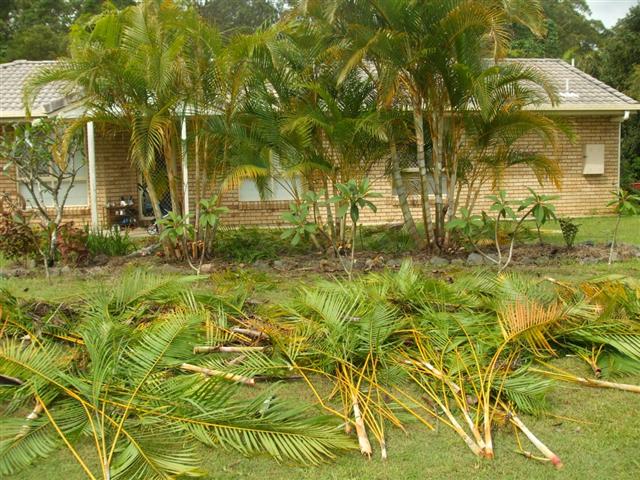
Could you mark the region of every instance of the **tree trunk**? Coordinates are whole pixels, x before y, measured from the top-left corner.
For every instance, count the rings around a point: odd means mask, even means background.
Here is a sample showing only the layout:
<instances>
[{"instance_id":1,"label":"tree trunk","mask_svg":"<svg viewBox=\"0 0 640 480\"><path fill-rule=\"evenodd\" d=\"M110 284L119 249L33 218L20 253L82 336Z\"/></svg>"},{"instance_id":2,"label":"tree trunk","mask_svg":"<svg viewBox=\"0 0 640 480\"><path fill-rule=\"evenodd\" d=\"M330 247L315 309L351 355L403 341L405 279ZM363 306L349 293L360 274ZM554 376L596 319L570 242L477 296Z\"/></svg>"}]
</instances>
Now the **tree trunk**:
<instances>
[{"instance_id":1,"label":"tree trunk","mask_svg":"<svg viewBox=\"0 0 640 480\"><path fill-rule=\"evenodd\" d=\"M164 151L165 155L165 159L168 182L172 206L172 211L182 214L182 205L180 191L178 188L177 181L178 174L177 159L174 148L170 145L167 145Z\"/></svg>"},{"instance_id":2,"label":"tree trunk","mask_svg":"<svg viewBox=\"0 0 640 480\"><path fill-rule=\"evenodd\" d=\"M429 182L424 149L424 126L421 106L416 102L414 102L413 115L414 120L415 138L417 150L417 160L421 182L422 210L426 240L426 248L430 250L433 230L428 192L428 186Z\"/></svg>"},{"instance_id":3,"label":"tree trunk","mask_svg":"<svg viewBox=\"0 0 640 480\"><path fill-rule=\"evenodd\" d=\"M400 208L402 212L404 221L404 225L407 230L419 247L422 245L423 241L418 232L409 206L407 193L402 176L395 140L391 139L390 142L390 153L392 161L392 170L393 180L398 198Z\"/></svg>"},{"instance_id":4,"label":"tree trunk","mask_svg":"<svg viewBox=\"0 0 640 480\"><path fill-rule=\"evenodd\" d=\"M433 175L435 206L435 218L434 243L438 248L442 248L444 241L444 234L445 212L443 203L442 182L444 147L444 119L441 112L435 112L431 114L431 125L432 153Z\"/></svg>"}]
</instances>

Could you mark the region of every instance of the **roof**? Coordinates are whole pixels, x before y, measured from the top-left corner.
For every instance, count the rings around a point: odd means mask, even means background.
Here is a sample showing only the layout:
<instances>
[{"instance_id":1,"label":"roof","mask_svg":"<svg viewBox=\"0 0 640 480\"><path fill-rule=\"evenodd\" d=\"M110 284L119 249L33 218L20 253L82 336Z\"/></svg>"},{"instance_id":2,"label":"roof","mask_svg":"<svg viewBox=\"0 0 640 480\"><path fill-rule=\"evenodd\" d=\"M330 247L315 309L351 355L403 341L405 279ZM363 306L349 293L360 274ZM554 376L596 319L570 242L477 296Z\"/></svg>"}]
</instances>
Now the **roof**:
<instances>
[{"instance_id":1,"label":"roof","mask_svg":"<svg viewBox=\"0 0 640 480\"><path fill-rule=\"evenodd\" d=\"M510 58L501 62L515 62L541 70L559 89L561 102L558 106L542 105L537 109L567 112L585 111L615 112L633 110L640 110L640 103L560 59L540 58ZM55 61L37 61L18 60L0 65L0 119L22 118L26 116L23 101L23 88L27 80L41 68L55 64ZM58 83L45 86L39 93L30 111L33 117L45 116L69 104L69 98Z\"/></svg>"},{"instance_id":2,"label":"roof","mask_svg":"<svg viewBox=\"0 0 640 480\"><path fill-rule=\"evenodd\" d=\"M640 103L561 59L543 58L509 58L501 62L514 62L540 70L557 87L560 98L560 104L556 106L542 105L539 109L546 109L564 111L611 111L640 110Z\"/></svg>"},{"instance_id":3,"label":"roof","mask_svg":"<svg viewBox=\"0 0 640 480\"><path fill-rule=\"evenodd\" d=\"M23 88L29 78L41 68L54 65L56 61L37 61L18 60L0 65L0 118L22 118L26 116L23 101ZM31 115L35 117L44 116L63 105L67 99L59 84L49 84L40 91L31 107Z\"/></svg>"}]
</instances>

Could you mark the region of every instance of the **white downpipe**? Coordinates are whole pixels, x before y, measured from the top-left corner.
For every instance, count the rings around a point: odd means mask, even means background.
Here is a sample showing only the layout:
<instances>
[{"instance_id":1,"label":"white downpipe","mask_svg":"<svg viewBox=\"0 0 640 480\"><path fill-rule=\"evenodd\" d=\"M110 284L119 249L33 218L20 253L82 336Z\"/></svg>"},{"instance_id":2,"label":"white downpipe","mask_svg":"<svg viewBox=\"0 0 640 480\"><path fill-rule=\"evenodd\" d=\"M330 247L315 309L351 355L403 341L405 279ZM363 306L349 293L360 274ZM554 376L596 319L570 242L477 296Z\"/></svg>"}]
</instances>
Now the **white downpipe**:
<instances>
[{"instance_id":1,"label":"white downpipe","mask_svg":"<svg viewBox=\"0 0 640 480\"><path fill-rule=\"evenodd\" d=\"M619 139L618 148L618 161L617 184L617 188L620 189L621 171L621 163L622 157L621 153L622 135L622 123L626 121L630 118L630 111L625 111L623 116L619 124L618 141Z\"/></svg>"},{"instance_id":2,"label":"white downpipe","mask_svg":"<svg viewBox=\"0 0 640 480\"><path fill-rule=\"evenodd\" d=\"M186 117L183 117L182 121L181 130L182 156L182 175L183 197L183 215L185 216L187 223L189 222L188 218L189 210L189 185L187 155L187 132Z\"/></svg>"},{"instance_id":3,"label":"white downpipe","mask_svg":"<svg viewBox=\"0 0 640 480\"><path fill-rule=\"evenodd\" d=\"M88 164L90 200L91 225L92 229L97 230L99 226L97 199L96 163L95 152L95 137L93 120L86 123L87 144Z\"/></svg>"}]
</instances>

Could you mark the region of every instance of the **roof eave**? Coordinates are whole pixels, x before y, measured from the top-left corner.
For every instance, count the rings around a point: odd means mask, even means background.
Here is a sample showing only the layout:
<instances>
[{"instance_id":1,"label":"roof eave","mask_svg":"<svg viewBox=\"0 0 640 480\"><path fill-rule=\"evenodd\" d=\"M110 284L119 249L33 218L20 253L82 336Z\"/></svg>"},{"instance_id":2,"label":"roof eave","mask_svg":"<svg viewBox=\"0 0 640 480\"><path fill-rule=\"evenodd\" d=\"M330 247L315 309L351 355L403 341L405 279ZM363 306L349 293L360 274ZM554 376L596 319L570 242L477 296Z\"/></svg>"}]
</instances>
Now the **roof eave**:
<instances>
[{"instance_id":1,"label":"roof eave","mask_svg":"<svg viewBox=\"0 0 640 480\"><path fill-rule=\"evenodd\" d=\"M537 106L533 106L526 108L529 110L548 112L560 112L564 113L579 112L590 112L602 114L607 112L612 113L619 113L627 111L640 111L640 103L626 104L607 104L604 103L600 104L561 104L557 105L543 104Z\"/></svg>"},{"instance_id":2,"label":"roof eave","mask_svg":"<svg viewBox=\"0 0 640 480\"><path fill-rule=\"evenodd\" d=\"M26 119L27 115L25 110L0 110L0 121L11 120L15 120ZM39 118L46 117L47 113L39 108L38 109L32 110L28 118Z\"/></svg>"}]
</instances>

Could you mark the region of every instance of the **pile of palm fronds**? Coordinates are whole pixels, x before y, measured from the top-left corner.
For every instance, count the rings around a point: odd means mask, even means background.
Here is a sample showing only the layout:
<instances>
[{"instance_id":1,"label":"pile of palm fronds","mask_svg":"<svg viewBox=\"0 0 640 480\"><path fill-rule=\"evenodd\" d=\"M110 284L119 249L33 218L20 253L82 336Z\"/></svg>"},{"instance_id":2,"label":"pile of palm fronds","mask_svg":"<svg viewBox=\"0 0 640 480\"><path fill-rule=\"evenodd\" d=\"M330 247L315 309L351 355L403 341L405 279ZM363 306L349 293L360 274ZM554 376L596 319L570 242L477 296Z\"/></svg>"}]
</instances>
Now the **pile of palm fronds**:
<instances>
[{"instance_id":1,"label":"pile of palm fronds","mask_svg":"<svg viewBox=\"0 0 640 480\"><path fill-rule=\"evenodd\" d=\"M242 312L242 296L221 298L191 292L194 278L168 279L139 272L121 278L118 284L90 294L67 311L72 318L64 335L59 334L55 309L44 319L35 319L33 309L4 292L1 302L0 363L0 400L4 405L0 443L0 476L12 474L65 445L90 478L146 479L205 474L200 470L201 456L196 449L196 442L233 449L245 455L264 452L277 459L314 464L333 457L336 451L351 448L353 444L337 427L337 421L324 415L309 414L308 407L281 401L269 387L241 397L237 393L242 386L224 363L218 366L213 360L201 363L193 347L209 340L248 338L241 332L233 332L227 311ZM211 366L226 371L227 375L208 375ZM89 457L78 448L81 444L94 446ZM259 370L256 352L252 352L251 364ZM244 366L243 376L252 374L251 367Z\"/></svg>"},{"instance_id":2,"label":"pile of palm fronds","mask_svg":"<svg viewBox=\"0 0 640 480\"><path fill-rule=\"evenodd\" d=\"M555 381L571 381L588 386L640 391L636 386L611 382L614 374L640 372L640 282L625 277L609 277L574 286L548 279L533 280L511 275L479 274L452 281L430 278L406 262L398 272L367 276L352 282L333 282L299 290L294 300L283 304L252 305L242 290L213 294L194 285L197 277L166 279L137 271L69 306L23 303L5 292L0 300L0 400L6 405L0 441L0 474L11 474L65 445L90 478L152 478L201 473L195 443L234 449L246 455L264 451L279 460L316 463L355 446L349 435L354 430L362 453L372 455L374 439L383 458L387 458L386 431L390 428L404 429L411 420L433 429L439 421L457 433L476 456L493 457L493 430L510 425L516 434L519 453L561 466L560 459L526 426L520 414L541 414L550 407L545 396ZM276 397L272 382L300 379L329 415L309 414L309 406L295 406ZM554 358L567 355L583 359L592 370L592 375L576 375L559 369ZM524 433L541 455L524 451L519 436ZM77 447L81 443L93 445L94 454L87 460Z\"/></svg>"},{"instance_id":3,"label":"pile of palm fronds","mask_svg":"<svg viewBox=\"0 0 640 480\"><path fill-rule=\"evenodd\" d=\"M519 413L538 414L547 409L546 394L556 379L576 382L589 386L615 388L639 392L639 387L579 376L560 370L548 361L560 356L574 355L584 359L593 369L594 377L640 371L640 281L611 277L576 286L565 285L552 279L530 280L517 276L484 274L460 279L454 283L428 278L407 263L396 273L369 276L357 282L327 284L313 290L302 290L298 298L289 305L272 308L269 315L286 333L274 339L274 344L307 383L325 409L344 420L347 432L354 426L363 455L372 453L369 433L379 443L381 456L386 458L385 428L390 425L404 429L407 414L430 428L438 421L453 429L477 456L493 457L493 428L497 425L512 425L517 434L524 434L542 454L541 458L519 448L520 453L561 466L561 460L526 427Z\"/></svg>"}]
</instances>

